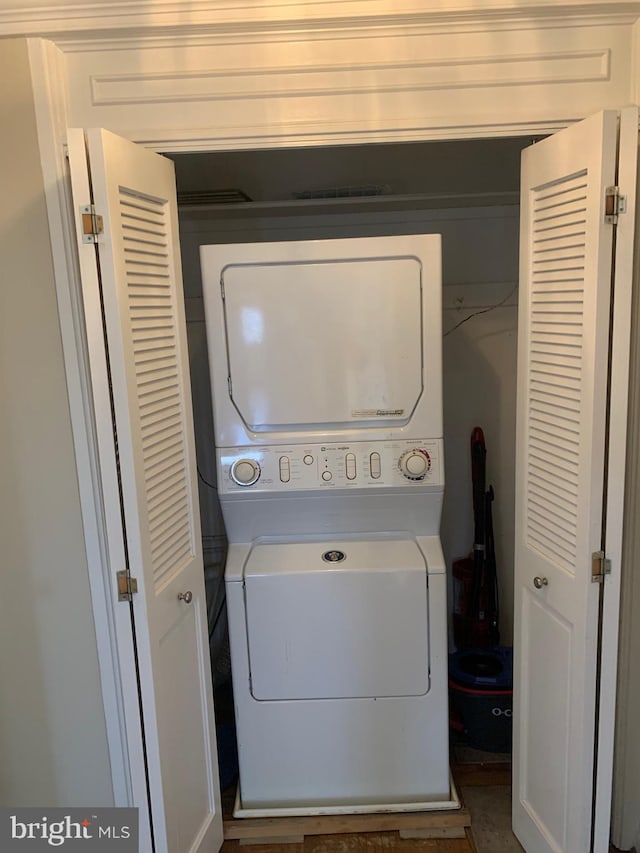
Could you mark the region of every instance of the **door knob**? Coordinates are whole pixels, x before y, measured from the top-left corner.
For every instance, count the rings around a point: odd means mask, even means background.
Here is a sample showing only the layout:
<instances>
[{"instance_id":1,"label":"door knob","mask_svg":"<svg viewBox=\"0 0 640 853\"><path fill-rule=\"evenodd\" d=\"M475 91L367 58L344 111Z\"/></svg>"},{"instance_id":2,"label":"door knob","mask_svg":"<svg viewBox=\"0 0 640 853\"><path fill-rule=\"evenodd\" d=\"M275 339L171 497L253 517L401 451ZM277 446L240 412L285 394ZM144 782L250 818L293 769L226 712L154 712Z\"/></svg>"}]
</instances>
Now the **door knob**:
<instances>
[{"instance_id":1,"label":"door knob","mask_svg":"<svg viewBox=\"0 0 640 853\"><path fill-rule=\"evenodd\" d=\"M179 601L180 600L183 601L187 604L190 604L193 598L192 592L191 591L187 591L183 593L179 593L177 597Z\"/></svg>"},{"instance_id":2,"label":"door knob","mask_svg":"<svg viewBox=\"0 0 640 853\"><path fill-rule=\"evenodd\" d=\"M534 585L536 589L541 589L545 586L548 586L548 579L545 577L536 576L533 580Z\"/></svg>"}]
</instances>

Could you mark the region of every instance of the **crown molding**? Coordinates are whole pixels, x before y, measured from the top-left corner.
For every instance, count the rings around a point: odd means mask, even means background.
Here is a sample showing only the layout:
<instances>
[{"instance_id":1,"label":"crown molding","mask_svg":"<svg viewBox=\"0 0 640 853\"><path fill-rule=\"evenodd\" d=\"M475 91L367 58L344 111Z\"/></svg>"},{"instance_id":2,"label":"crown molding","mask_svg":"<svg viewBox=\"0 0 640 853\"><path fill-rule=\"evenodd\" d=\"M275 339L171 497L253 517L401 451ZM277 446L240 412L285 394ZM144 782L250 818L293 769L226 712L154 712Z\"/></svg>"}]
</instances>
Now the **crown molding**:
<instances>
[{"instance_id":1,"label":"crown molding","mask_svg":"<svg viewBox=\"0 0 640 853\"><path fill-rule=\"evenodd\" d=\"M534 21L539 25L546 21L555 25L562 21L581 25L631 24L640 18L640 0L474 0L403 0L393 3L388 0L252 0L143 0L97 3L62 0L58 4L46 5L28 0L14 0L13 6L0 10L0 36L39 36L71 44L77 41L149 37L168 35L226 34L281 30L311 32L321 29L327 30L400 26L515 26Z\"/></svg>"},{"instance_id":2,"label":"crown molding","mask_svg":"<svg viewBox=\"0 0 640 853\"><path fill-rule=\"evenodd\" d=\"M487 32L488 19L451 19L447 21L432 19L425 15L415 18L391 18L366 24L361 21L307 24L303 29L297 21L276 26L250 25L228 29L222 27L197 29L185 27L179 30L105 32L54 36L55 43L66 53L127 50L133 48L137 50L171 48L212 47L237 45L276 44L290 45L300 41L306 43L361 39L417 38L427 36L450 36ZM491 33L534 30L599 27L632 27L636 19L628 14L601 16L581 15L578 22L575 17L525 17L497 18L490 20Z\"/></svg>"}]
</instances>

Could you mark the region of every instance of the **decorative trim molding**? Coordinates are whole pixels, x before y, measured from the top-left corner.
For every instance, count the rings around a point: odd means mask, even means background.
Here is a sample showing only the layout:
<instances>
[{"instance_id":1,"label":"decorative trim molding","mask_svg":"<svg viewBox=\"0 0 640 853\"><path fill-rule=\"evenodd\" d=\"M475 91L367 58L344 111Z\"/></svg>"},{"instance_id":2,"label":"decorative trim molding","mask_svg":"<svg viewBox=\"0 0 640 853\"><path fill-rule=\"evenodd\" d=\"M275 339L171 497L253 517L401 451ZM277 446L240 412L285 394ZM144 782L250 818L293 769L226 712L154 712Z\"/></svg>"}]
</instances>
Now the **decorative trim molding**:
<instances>
[{"instance_id":1,"label":"decorative trim molding","mask_svg":"<svg viewBox=\"0 0 640 853\"><path fill-rule=\"evenodd\" d=\"M213 27L199 33L188 27L174 36L152 29L138 41L129 33L90 33L91 49L81 50L79 42L59 45L67 57L72 122L84 126L102 125L159 151L244 149L275 145L289 146L482 137L550 133L604 106L612 107L628 100L631 23L604 26L603 9L618 14L632 4L564 4L558 8L592 12L589 18L550 14L548 3L516 12L508 1L498 8L512 10L510 16L483 20L478 11L447 19L441 13L444 6L462 8L464 0L436 0L421 12L421 24L414 27L415 0L399 0L392 16L360 18L351 30L342 16L328 22L313 18L286 32L282 21L250 25L234 33ZM328 0L307 1L305 9L329 8ZM482 10L498 10L497 2L479 0ZM347 1L334 8L362 7L361 0ZM640 0L631 7L640 14ZM300 12L301 4L286 7Z\"/></svg>"},{"instance_id":2,"label":"decorative trim molding","mask_svg":"<svg viewBox=\"0 0 640 853\"><path fill-rule=\"evenodd\" d=\"M298 21L271 26L257 25L171 29L161 31L137 30L115 34L107 31L89 34L53 34L56 43L67 54L92 52L125 51L133 48L139 51L179 47L184 50L193 48L245 46L267 44L273 45L363 39L371 41L377 39L455 36L486 33L489 27L491 33L536 30L605 27L629 28L640 19L640 8L639 17L624 15L593 16L585 14L578 22L575 17L529 17L462 20L423 20L423 16L371 22L354 21L312 22L302 24Z\"/></svg>"},{"instance_id":3,"label":"decorative trim molding","mask_svg":"<svg viewBox=\"0 0 640 853\"><path fill-rule=\"evenodd\" d=\"M255 99L353 95L419 91L531 85L545 85L607 81L610 76L610 49L591 50L530 55L468 57L419 62L400 62L278 67L260 66L229 70L178 71L170 73L149 72L130 74L91 75L90 80L92 103L95 107L158 103Z\"/></svg>"},{"instance_id":4,"label":"decorative trim molding","mask_svg":"<svg viewBox=\"0 0 640 853\"><path fill-rule=\"evenodd\" d=\"M633 291L630 326L628 417L622 551L621 559L620 622L614 769L612 815L612 843L624 850L640 842L640 773L637 762L638 750L629 747L630 742L637 743L637 721L640 708L640 678L638 674L637 650L640 639L640 626L637 615L640 601L640 527L637 522L640 515L640 387L638 381L640 374L640 338L637 333L640 323L640 276L635 262L633 276ZM640 248L640 220L636 212L635 252Z\"/></svg>"},{"instance_id":5,"label":"decorative trim molding","mask_svg":"<svg viewBox=\"0 0 640 853\"><path fill-rule=\"evenodd\" d=\"M640 528L637 522L640 512L640 397L637 380L640 370L640 348L637 335L631 335L631 380L629 388L629 424L627 458L627 477L625 498L622 585L620 621L621 621L617 712L616 717L616 744L613 813L613 841L622 848L640 840L640 821L637 810L639 796L638 787L638 774L635 769L635 753L629 754L628 739L636 737L637 714L640 706L640 692L637 671L637 645L640 634L637 624L637 607L640 599L638 567L640 563ZM636 276L636 290L632 315L632 328L637 330L640 321L638 281Z\"/></svg>"},{"instance_id":6,"label":"decorative trim molding","mask_svg":"<svg viewBox=\"0 0 640 853\"><path fill-rule=\"evenodd\" d=\"M135 733L127 734L122 698L122 674L118 656L109 562L103 528L103 511L97 466L94 429L90 410L91 391L84 345L84 314L78 283L79 273L75 250L71 211L73 207L63 146L67 125L66 81L63 55L52 43L29 39L28 48L34 94L34 102L51 239L51 246L76 466L94 623L115 806L132 806L130 761L135 742ZM137 683L131 688L137 698Z\"/></svg>"},{"instance_id":7,"label":"decorative trim molding","mask_svg":"<svg viewBox=\"0 0 640 853\"><path fill-rule=\"evenodd\" d=\"M405 0L392 6L387 0L227 0L223 3L212 0L192 0L187 4L178 0L145 0L93 3L64 0L56 5L42 5L31 0L14 1L14 7L0 11L0 36L19 35L42 35L58 40L57 35L72 40L104 33L108 36L117 33L146 34L170 31L178 33L205 31L253 31L263 28L296 28L306 31L322 26L326 28L401 24L408 26L420 23L491 23L492 29L498 21L521 22L525 19L568 19L583 26L586 19L604 24L615 23L632 23L640 17L640 2L636 0L537 0L522 3L512 0L434 0L425 5L424 0Z\"/></svg>"},{"instance_id":8,"label":"decorative trim molding","mask_svg":"<svg viewBox=\"0 0 640 853\"><path fill-rule=\"evenodd\" d=\"M161 153L227 150L248 150L267 147L312 147L359 143L410 142L526 136L536 137L549 135L583 118L578 114L562 118L527 122L502 122L497 117L494 123L479 124L472 119L466 124L435 123L431 126L417 126L398 120L386 121L386 128L362 127L362 122L321 122L301 121L297 125L292 122L276 127L267 123L262 126L217 128L186 128L174 131L143 128L126 130L126 137L144 146Z\"/></svg>"}]
</instances>

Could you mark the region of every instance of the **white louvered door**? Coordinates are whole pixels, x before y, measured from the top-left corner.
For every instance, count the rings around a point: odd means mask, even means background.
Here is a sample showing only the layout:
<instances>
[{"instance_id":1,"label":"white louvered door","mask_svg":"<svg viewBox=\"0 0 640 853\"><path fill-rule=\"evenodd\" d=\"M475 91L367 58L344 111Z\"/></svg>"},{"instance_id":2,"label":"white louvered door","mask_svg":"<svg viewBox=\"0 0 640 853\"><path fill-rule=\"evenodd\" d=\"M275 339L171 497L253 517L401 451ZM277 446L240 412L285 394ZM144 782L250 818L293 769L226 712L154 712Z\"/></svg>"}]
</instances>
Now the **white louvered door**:
<instances>
[{"instance_id":1,"label":"white louvered door","mask_svg":"<svg viewBox=\"0 0 640 853\"><path fill-rule=\"evenodd\" d=\"M98 239L99 273L112 411L96 409L96 419L113 417L126 562L139 587L132 606L152 829L156 853L180 853L219 850L223 840L217 762L195 456L173 167L172 162L101 129L86 132L94 205L104 219L104 233ZM70 156L80 157L72 147L70 134ZM101 467L114 464L104 456Z\"/></svg>"},{"instance_id":2,"label":"white louvered door","mask_svg":"<svg viewBox=\"0 0 640 853\"><path fill-rule=\"evenodd\" d=\"M591 581L591 557L602 545L613 229L604 219L605 188L615 184L617 112L598 114L535 145L523 152L521 195L521 233L516 480L514 750L513 822L515 832L528 853L587 853L591 840L598 645L599 585Z\"/></svg>"}]
</instances>

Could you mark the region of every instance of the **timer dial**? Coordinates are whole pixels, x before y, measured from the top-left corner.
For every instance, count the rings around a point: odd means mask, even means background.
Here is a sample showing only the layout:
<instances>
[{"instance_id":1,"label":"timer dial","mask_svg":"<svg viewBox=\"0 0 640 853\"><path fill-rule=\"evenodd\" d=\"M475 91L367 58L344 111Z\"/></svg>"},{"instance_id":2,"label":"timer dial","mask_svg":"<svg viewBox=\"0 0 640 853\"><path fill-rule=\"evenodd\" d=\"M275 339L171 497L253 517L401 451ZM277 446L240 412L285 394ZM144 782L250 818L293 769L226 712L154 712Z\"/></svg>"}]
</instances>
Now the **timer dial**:
<instances>
[{"instance_id":1,"label":"timer dial","mask_svg":"<svg viewBox=\"0 0 640 853\"><path fill-rule=\"evenodd\" d=\"M250 486L257 482L260 476L261 470L259 464L254 460L246 458L241 458L233 462L230 471L230 476L235 483L241 486Z\"/></svg>"},{"instance_id":2,"label":"timer dial","mask_svg":"<svg viewBox=\"0 0 640 853\"><path fill-rule=\"evenodd\" d=\"M412 480L422 480L431 468L431 460L427 451L419 448L414 448L403 453L398 462L399 469L405 478Z\"/></svg>"}]
</instances>

